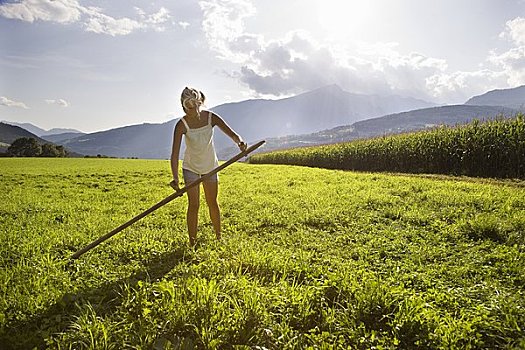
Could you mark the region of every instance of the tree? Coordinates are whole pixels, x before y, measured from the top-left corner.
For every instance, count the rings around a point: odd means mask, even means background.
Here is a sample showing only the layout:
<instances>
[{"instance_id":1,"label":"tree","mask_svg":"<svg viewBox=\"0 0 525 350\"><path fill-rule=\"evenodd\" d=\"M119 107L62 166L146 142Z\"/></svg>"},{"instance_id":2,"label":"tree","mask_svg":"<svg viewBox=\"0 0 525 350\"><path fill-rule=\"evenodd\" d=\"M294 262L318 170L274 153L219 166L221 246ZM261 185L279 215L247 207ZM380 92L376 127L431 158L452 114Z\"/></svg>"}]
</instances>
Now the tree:
<instances>
[{"instance_id":1,"label":"tree","mask_svg":"<svg viewBox=\"0 0 525 350\"><path fill-rule=\"evenodd\" d=\"M38 156L45 157L58 157L58 153L56 149L53 145L49 144L43 144L42 147L42 151L40 155Z\"/></svg>"},{"instance_id":2,"label":"tree","mask_svg":"<svg viewBox=\"0 0 525 350\"><path fill-rule=\"evenodd\" d=\"M65 147L61 145L57 145L56 147L55 145L58 155L58 157L64 157L68 156L68 152L66 151Z\"/></svg>"},{"instance_id":3,"label":"tree","mask_svg":"<svg viewBox=\"0 0 525 350\"><path fill-rule=\"evenodd\" d=\"M58 146L51 144L43 144L42 147L42 151L40 155L38 156L43 157L64 157L67 155L63 146Z\"/></svg>"},{"instance_id":4,"label":"tree","mask_svg":"<svg viewBox=\"0 0 525 350\"><path fill-rule=\"evenodd\" d=\"M42 148L34 138L22 137L24 138L19 138L14 141L8 148L8 153L14 156L21 157L32 157L39 156L42 152Z\"/></svg>"}]
</instances>

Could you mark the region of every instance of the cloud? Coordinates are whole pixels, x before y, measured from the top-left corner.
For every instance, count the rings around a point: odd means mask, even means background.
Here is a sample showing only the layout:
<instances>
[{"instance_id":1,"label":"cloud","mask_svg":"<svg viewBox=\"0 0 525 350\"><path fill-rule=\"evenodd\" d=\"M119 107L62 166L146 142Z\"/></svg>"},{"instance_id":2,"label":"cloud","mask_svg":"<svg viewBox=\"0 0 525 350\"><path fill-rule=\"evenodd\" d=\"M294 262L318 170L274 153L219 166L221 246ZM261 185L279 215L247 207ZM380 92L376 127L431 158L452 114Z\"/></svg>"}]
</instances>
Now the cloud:
<instances>
[{"instance_id":1,"label":"cloud","mask_svg":"<svg viewBox=\"0 0 525 350\"><path fill-rule=\"evenodd\" d=\"M427 79L445 71L448 66L445 60L426 56L415 52L403 55L398 52L394 43L360 46L351 51L344 47L337 47L315 41L307 31L293 31L276 40L266 40L264 36L246 31L244 22L256 13L256 8L247 0L209 0L199 2L204 15L202 24L210 49L218 53L220 58L239 64L240 69L230 75L249 87L255 94L279 96L287 95L317 88L324 85L337 84L347 91L368 94L400 94L430 99L434 98L434 91L427 86Z\"/></svg>"},{"instance_id":2,"label":"cloud","mask_svg":"<svg viewBox=\"0 0 525 350\"><path fill-rule=\"evenodd\" d=\"M336 83L346 89L356 92L369 93L390 91L390 87L381 75L373 73L378 69L369 62L351 57L339 57L328 47L321 45L311 38L305 32L291 32L283 39L265 43L258 39L244 45L230 45L231 49L250 50L243 53L250 57L244 63L238 75L239 80L244 83L254 91L261 94L278 95L284 95L314 89L320 86ZM255 42L259 43L259 48L254 47Z\"/></svg>"},{"instance_id":3,"label":"cloud","mask_svg":"<svg viewBox=\"0 0 525 350\"><path fill-rule=\"evenodd\" d=\"M489 53L486 60L480 69L468 72L459 71L450 73L444 71L439 74L431 76L426 79L426 84L431 94L444 100L454 99L460 96L465 100L474 95L497 88L503 88L517 86L525 84L525 18L517 17L506 22L504 31L500 33L499 37L510 42L513 47L503 53L499 53L494 50ZM491 69L485 68L490 65Z\"/></svg>"},{"instance_id":4,"label":"cloud","mask_svg":"<svg viewBox=\"0 0 525 350\"><path fill-rule=\"evenodd\" d=\"M29 109L29 108L25 103L12 100L6 97L2 96L0 96L0 105L6 106L9 107L13 107L25 109Z\"/></svg>"},{"instance_id":5,"label":"cloud","mask_svg":"<svg viewBox=\"0 0 525 350\"><path fill-rule=\"evenodd\" d=\"M514 19L507 21L505 31L500 34L500 38L507 38L513 41L517 45L525 45L525 18L519 17Z\"/></svg>"},{"instance_id":6,"label":"cloud","mask_svg":"<svg viewBox=\"0 0 525 350\"><path fill-rule=\"evenodd\" d=\"M217 53L219 58L238 64L240 68L226 74L249 87L255 95L270 95L277 96L288 95L335 83L348 91L367 94L396 94L430 100L443 103L461 103L472 96L492 89L525 84L525 18L518 17L506 23L505 30L500 37L511 41L515 47L501 54L491 52L478 68L471 71L451 71L446 59L429 56L419 52L400 53L397 43L380 43L369 45L362 43L346 43L336 47L333 43L317 42L306 31L292 31L277 39L268 40L261 34L247 32L245 22L256 14L256 9L249 0L207 0L198 2L203 12L202 26L210 48Z\"/></svg>"},{"instance_id":7,"label":"cloud","mask_svg":"<svg viewBox=\"0 0 525 350\"><path fill-rule=\"evenodd\" d=\"M438 74L428 77L425 82L430 94L442 101L457 101L464 102L471 97L498 87L506 87L508 84L508 75L504 72L487 69L481 69L477 71L467 72L459 71L451 73L446 73Z\"/></svg>"},{"instance_id":8,"label":"cloud","mask_svg":"<svg viewBox=\"0 0 525 350\"><path fill-rule=\"evenodd\" d=\"M500 38L507 39L515 46L503 53L497 53L496 51L492 51L489 56L488 61L501 69L506 74L508 83L512 86L522 85L525 84L525 18L519 17L506 22L505 30L500 34Z\"/></svg>"},{"instance_id":9,"label":"cloud","mask_svg":"<svg viewBox=\"0 0 525 350\"><path fill-rule=\"evenodd\" d=\"M235 52L233 52L229 46L229 43L238 39L245 31L244 22L246 18L253 16L256 12L255 8L249 0L210 0L208 1L200 1L199 4L204 14L204 18L202 24L206 37L211 48L220 54L222 58L237 62L243 61L244 57L237 57Z\"/></svg>"},{"instance_id":10,"label":"cloud","mask_svg":"<svg viewBox=\"0 0 525 350\"><path fill-rule=\"evenodd\" d=\"M48 104L54 104L63 107L69 107L70 105L68 102L63 99L47 99L44 101Z\"/></svg>"},{"instance_id":11,"label":"cloud","mask_svg":"<svg viewBox=\"0 0 525 350\"><path fill-rule=\"evenodd\" d=\"M426 82L427 78L445 71L448 66L445 60L430 57L415 52L403 55L395 50L396 44L368 46L360 47L350 54L344 50L321 44L302 31L289 32L283 39L265 42L260 36L244 34L226 44L227 48L238 57L244 57L240 71L234 76L258 94L280 96L317 88L324 85L337 84L347 91L366 94L399 94L430 99L434 97Z\"/></svg>"},{"instance_id":12,"label":"cloud","mask_svg":"<svg viewBox=\"0 0 525 350\"><path fill-rule=\"evenodd\" d=\"M179 21L178 24L181 28L185 29L190 26L190 23L183 21Z\"/></svg>"},{"instance_id":13,"label":"cloud","mask_svg":"<svg viewBox=\"0 0 525 350\"><path fill-rule=\"evenodd\" d=\"M87 7L83 6L76 0L23 0L16 2L8 2L0 3L0 16L29 22L33 22L37 20L53 22L64 24L76 23L80 23L86 31L114 36L123 35L127 35L137 30L150 30L161 31L165 30L165 25L171 17L168 10L162 6L156 13L147 15L142 9L136 7L134 8L139 18L135 19L125 17L119 18L115 18L103 13L103 9L96 7Z\"/></svg>"},{"instance_id":14,"label":"cloud","mask_svg":"<svg viewBox=\"0 0 525 350\"><path fill-rule=\"evenodd\" d=\"M509 84L515 86L525 84L525 46L519 46L511 49L501 54L497 54L496 52L492 52L489 58L490 62L501 68L506 75Z\"/></svg>"},{"instance_id":15,"label":"cloud","mask_svg":"<svg viewBox=\"0 0 525 350\"><path fill-rule=\"evenodd\" d=\"M25 0L18 2L5 2L0 5L0 15L7 18L16 19L29 22L33 22L37 20L57 22L60 23L70 23L78 21L81 16L81 8L77 1L73 0Z\"/></svg>"},{"instance_id":16,"label":"cloud","mask_svg":"<svg viewBox=\"0 0 525 350\"><path fill-rule=\"evenodd\" d=\"M93 7L83 8L83 12L88 15L88 16L83 25L86 31L102 34L107 34L113 36L130 34L135 30L145 28L147 24L127 18L116 19L110 16L103 14L101 9Z\"/></svg>"},{"instance_id":17,"label":"cloud","mask_svg":"<svg viewBox=\"0 0 525 350\"><path fill-rule=\"evenodd\" d=\"M170 11L163 7L161 7L158 12L145 16L145 23L151 25L160 25L167 22L170 18Z\"/></svg>"}]
</instances>

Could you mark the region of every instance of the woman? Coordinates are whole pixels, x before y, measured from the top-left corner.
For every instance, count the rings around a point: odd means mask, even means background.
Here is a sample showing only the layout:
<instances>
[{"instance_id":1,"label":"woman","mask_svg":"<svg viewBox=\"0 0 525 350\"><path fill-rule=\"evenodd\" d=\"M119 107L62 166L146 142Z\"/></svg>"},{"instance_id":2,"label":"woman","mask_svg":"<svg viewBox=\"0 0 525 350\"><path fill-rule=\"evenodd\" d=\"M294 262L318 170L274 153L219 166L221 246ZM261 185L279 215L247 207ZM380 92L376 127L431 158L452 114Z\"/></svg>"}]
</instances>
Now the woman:
<instances>
[{"instance_id":1,"label":"woman","mask_svg":"<svg viewBox=\"0 0 525 350\"><path fill-rule=\"evenodd\" d=\"M204 94L196 89L186 87L182 92L181 101L185 115L177 122L175 127L171 158L171 167L174 178L170 184L175 190L179 189L178 167L180 147L182 138L184 134L186 147L182 168L183 178L186 185L191 183L218 166L218 162L213 143L213 127L217 126L238 145L241 151L245 150L247 146L240 136L233 131L224 121L221 117L211 111L201 110L205 100ZM217 240L221 240L220 208L217 201L218 187L218 175L216 174L202 182L206 200L209 210L210 216ZM197 231L200 191L199 185L187 190L188 198L187 223L189 238L190 246L195 246Z\"/></svg>"}]
</instances>

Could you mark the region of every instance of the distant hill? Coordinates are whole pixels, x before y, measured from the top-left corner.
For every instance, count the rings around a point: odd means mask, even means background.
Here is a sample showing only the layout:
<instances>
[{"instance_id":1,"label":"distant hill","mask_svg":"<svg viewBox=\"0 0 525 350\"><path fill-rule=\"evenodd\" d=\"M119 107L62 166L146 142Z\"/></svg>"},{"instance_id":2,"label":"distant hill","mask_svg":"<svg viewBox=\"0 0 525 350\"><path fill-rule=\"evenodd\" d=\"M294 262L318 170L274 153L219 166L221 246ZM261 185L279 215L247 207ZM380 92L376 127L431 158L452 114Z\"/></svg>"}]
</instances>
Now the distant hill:
<instances>
[{"instance_id":1,"label":"distant hill","mask_svg":"<svg viewBox=\"0 0 525 350\"><path fill-rule=\"evenodd\" d=\"M33 138L37 140L40 144L47 143L51 143L20 127L0 122L0 142L11 145L10 144L14 141L19 138L25 137L29 138Z\"/></svg>"},{"instance_id":2,"label":"distant hill","mask_svg":"<svg viewBox=\"0 0 525 350\"><path fill-rule=\"evenodd\" d=\"M467 105L480 105L503 106L510 108L517 109L525 112L525 85L519 87L508 89L493 90L481 95L473 97L466 102Z\"/></svg>"},{"instance_id":3,"label":"distant hill","mask_svg":"<svg viewBox=\"0 0 525 350\"><path fill-rule=\"evenodd\" d=\"M13 143L16 139L24 137L29 138L33 138L40 144L56 144L40 137L18 126L7 124L0 121L0 152L6 152L8 147ZM83 156L82 154L75 152L65 147L70 157L79 157Z\"/></svg>"},{"instance_id":4,"label":"distant hill","mask_svg":"<svg viewBox=\"0 0 525 350\"><path fill-rule=\"evenodd\" d=\"M357 122L350 125L342 126L314 133L302 135L297 135L268 139L262 151L268 151L280 149L314 145L342 142L358 139L418 130L440 125L452 125L463 124L475 119L489 119L503 115L508 117L516 115L517 110L499 106L453 105L422 109L379 117ZM224 157L233 154L235 149L224 150Z\"/></svg>"},{"instance_id":5,"label":"distant hill","mask_svg":"<svg viewBox=\"0 0 525 350\"><path fill-rule=\"evenodd\" d=\"M249 100L241 102L224 104L211 109L222 116L225 120L231 126L248 141L254 141L264 138L309 133L341 125L347 125L357 121L393 113L435 106L435 104L416 99L397 96L362 95L346 92L336 85L331 85L292 97L276 100ZM218 149L231 146L231 141L221 133L217 133L215 140Z\"/></svg>"},{"instance_id":6,"label":"distant hill","mask_svg":"<svg viewBox=\"0 0 525 350\"><path fill-rule=\"evenodd\" d=\"M74 129L64 128L54 128L49 130L45 130L41 128L30 123L21 123L6 121L2 121L3 123L21 127L22 128L26 130L39 137L64 133L79 133L83 134L83 133L79 131Z\"/></svg>"},{"instance_id":7,"label":"distant hill","mask_svg":"<svg viewBox=\"0 0 525 350\"><path fill-rule=\"evenodd\" d=\"M62 142L75 138L85 135L85 133L79 132L67 132L63 133L47 135L42 136L42 138L51 142L55 143Z\"/></svg>"},{"instance_id":8,"label":"distant hill","mask_svg":"<svg viewBox=\"0 0 525 350\"><path fill-rule=\"evenodd\" d=\"M145 124L129 126L88 134L58 142L68 148L82 154L91 155L103 155L119 157L132 157L157 159L170 158L175 119L166 123L160 124Z\"/></svg>"}]
</instances>

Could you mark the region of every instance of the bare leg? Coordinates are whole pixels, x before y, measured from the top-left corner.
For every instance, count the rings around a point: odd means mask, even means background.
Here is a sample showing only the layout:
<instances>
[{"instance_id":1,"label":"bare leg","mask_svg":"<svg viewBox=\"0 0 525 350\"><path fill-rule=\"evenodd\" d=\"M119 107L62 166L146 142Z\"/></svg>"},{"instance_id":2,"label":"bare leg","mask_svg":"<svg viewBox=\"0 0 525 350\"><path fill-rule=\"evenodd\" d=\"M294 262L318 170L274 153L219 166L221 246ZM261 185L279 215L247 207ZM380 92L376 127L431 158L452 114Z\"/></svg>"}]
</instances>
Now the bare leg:
<instances>
[{"instance_id":1,"label":"bare leg","mask_svg":"<svg viewBox=\"0 0 525 350\"><path fill-rule=\"evenodd\" d=\"M204 182L203 185L206 201L209 209L209 213L216 236L219 241L221 238L221 226L220 209L217 201L218 189L218 182Z\"/></svg>"},{"instance_id":2,"label":"bare leg","mask_svg":"<svg viewBox=\"0 0 525 350\"><path fill-rule=\"evenodd\" d=\"M200 196L199 185L188 190L187 194L188 196L187 224L188 229L189 239L190 246L194 246L196 241L198 221L199 204Z\"/></svg>"}]
</instances>

